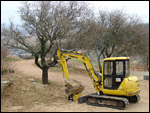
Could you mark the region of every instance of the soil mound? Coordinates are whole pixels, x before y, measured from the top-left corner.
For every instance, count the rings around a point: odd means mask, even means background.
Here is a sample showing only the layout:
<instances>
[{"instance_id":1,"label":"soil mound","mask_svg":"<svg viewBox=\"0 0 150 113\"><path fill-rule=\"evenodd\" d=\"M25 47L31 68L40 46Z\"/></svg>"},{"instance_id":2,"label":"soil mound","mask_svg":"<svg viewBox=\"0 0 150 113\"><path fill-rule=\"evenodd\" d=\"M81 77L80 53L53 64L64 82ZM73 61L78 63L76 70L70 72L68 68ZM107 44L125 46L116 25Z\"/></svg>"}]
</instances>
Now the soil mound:
<instances>
[{"instance_id":1,"label":"soil mound","mask_svg":"<svg viewBox=\"0 0 150 113\"><path fill-rule=\"evenodd\" d=\"M5 108L12 106L21 106L30 107L36 104L39 104L50 105L54 102L61 100L61 101L66 100L65 95L60 96L60 92L57 91L65 91L60 87L56 87L53 85L44 85L40 83L36 82L32 82L28 80L30 79L24 77L20 77L17 75L5 75L5 77L2 77L1 84L1 106L3 111L3 105L4 107L5 105L4 109ZM52 93L56 92L55 93L55 94ZM6 81L8 82L5 82Z\"/></svg>"}]
</instances>

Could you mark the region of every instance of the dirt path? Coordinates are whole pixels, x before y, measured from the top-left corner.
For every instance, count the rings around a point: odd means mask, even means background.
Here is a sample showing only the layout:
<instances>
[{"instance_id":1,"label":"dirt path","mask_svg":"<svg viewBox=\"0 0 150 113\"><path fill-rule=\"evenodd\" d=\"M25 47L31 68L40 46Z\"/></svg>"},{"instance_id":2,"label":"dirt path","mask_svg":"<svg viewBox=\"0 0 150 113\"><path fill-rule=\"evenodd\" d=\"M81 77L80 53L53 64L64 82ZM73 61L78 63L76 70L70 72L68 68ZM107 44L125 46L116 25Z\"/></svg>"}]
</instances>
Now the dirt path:
<instances>
[{"instance_id":1,"label":"dirt path","mask_svg":"<svg viewBox=\"0 0 150 113\"><path fill-rule=\"evenodd\" d=\"M47 105L47 104L40 103L42 104L35 104L31 107L30 108L22 107L15 108L10 108L13 112L13 110L11 109L15 109L14 111L39 111L43 112L46 111L53 112L64 111L68 111L73 112L71 111L78 112L119 112L138 112L149 111L149 81L144 81L142 80L142 76L140 76L140 86L141 90L140 94L141 98L140 102L135 104L129 104L127 108L124 110L120 110L103 107L97 107L91 106L84 104L79 104L76 102L68 102L67 100L67 96L66 98L64 89L62 90L60 90L56 88L55 89L53 93L54 95L56 90L56 92L61 94L60 95L61 98L57 98L58 101L52 103ZM23 61L19 61L15 62L15 68L18 75L23 75L27 77L34 78L41 78L41 75L42 71L37 67L35 65L33 60L21 60ZM87 72L83 70L83 71L78 72L74 72L74 71L70 73L71 78L75 79L82 82L82 83L85 87L85 90L83 91L83 95L88 94L95 92L91 81L87 74ZM62 73L61 71L55 72L57 71L53 71L50 69L48 73L49 75L49 79L53 85L54 84L55 84L64 88L64 83ZM139 75L139 72L132 72L132 74L137 75ZM57 96L59 97L59 95Z\"/></svg>"}]
</instances>

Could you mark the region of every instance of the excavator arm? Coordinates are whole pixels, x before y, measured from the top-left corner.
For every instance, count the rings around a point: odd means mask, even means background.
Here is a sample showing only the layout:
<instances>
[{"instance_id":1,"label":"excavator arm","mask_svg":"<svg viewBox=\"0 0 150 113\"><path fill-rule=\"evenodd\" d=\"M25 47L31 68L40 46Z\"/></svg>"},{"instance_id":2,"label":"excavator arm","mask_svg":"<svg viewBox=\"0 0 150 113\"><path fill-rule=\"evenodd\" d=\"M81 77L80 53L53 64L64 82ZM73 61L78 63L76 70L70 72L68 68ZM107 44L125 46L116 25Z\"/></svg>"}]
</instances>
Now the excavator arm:
<instances>
[{"instance_id":1,"label":"excavator arm","mask_svg":"<svg viewBox=\"0 0 150 113\"><path fill-rule=\"evenodd\" d=\"M65 82L66 90L65 89L67 96L68 94L68 99L71 100L75 101L76 100L81 96L81 92L83 91L84 87L80 82L75 80L71 79L70 78L67 65L66 60L67 58L71 58L82 61L85 66L86 69L91 80L96 91L98 92L100 91L99 88L100 90L101 79L100 75L99 75L95 72L93 67L88 57L81 53L76 51L65 50L61 50L59 48L57 51L57 55L59 59L60 64L63 72L63 77Z\"/></svg>"}]
</instances>

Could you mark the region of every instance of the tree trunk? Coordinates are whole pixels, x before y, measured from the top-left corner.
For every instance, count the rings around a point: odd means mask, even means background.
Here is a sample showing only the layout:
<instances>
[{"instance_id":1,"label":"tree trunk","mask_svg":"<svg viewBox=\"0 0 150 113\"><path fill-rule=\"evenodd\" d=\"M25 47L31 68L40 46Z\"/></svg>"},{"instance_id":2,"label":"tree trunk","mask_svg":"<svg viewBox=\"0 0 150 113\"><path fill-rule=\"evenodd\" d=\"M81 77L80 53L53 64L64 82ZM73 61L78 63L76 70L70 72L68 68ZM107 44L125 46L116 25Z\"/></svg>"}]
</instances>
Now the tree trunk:
<instances>
[{"instance_id":1,"label":"tree trunk","mask_svg":"<svg viewBox=\"0 0 150 113\"><path fill-rule=\"evenodd\" d=\"M105 49L105 47L103 47L103 48L99 54L98 53L98 48L95 49L95 50L97 57L99 69L100 73L102 73L102 66L100 60L100 58L103 53Z\"/></svg>"},{"instance_id":2,"label":"tree trunk","mask_svg":"<svg viewBox=\"0 0 150 113\"><path fill-rule=\"evenodd\" d=\"M43 67L42 72L42 83L44 84L48 84L48 67Z\"/></svg>"},{"instance_id":3,"label":"tree trunk","mask_svg":"<svg viewBox=\"0 0 150 113\"><path fill-rule=\"evenodd\" d=\"M149 72L149 57L147 57L147 69Z\"/></svg>"},{"instance_id":4,"label":"tree trunk","mask_svg":"<svg viewBox=\"0 0 150 113\"><path fill-rule=\"evenodd\" d=\"M98 55L98 60L99 70L101 74L102 72L102 68L100 60L100 56L102 55Z\"/></svg>"}]
</instances>

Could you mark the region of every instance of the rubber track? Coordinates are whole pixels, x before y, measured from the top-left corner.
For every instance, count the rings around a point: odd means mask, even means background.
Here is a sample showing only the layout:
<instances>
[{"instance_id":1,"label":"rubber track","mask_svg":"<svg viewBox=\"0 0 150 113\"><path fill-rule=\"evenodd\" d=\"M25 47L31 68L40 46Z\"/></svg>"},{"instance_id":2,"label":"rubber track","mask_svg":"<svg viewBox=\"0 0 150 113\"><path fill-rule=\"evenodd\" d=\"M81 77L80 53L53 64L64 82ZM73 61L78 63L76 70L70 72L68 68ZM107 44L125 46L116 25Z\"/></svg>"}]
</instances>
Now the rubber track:
<instances>
[{"instance_id":1,"label":"rubber track","mask_svg":"<svg viewBox=\"0 0 150 113\"><path fill-rule=\"evenodd\" d=\"M113 108L118 109L124 110L122 109L126 108L129 103L129 102L126 98L118 97L111 96L101 95L88 95L85 102L87 103L85 104L96 106L101 106ZM94 104L92 101L92 103L87 100L91 99L94 100ZM123 102L123 105L121 106L122 105L118 102ZM100 101L104 102L102 103L102 105ZM110 106L110 103L114 103L112 104ZM108 102L109 100L109 104L108 106ZM115 105L113 104L118 103Z\"/></svg>"}]
</instances>

